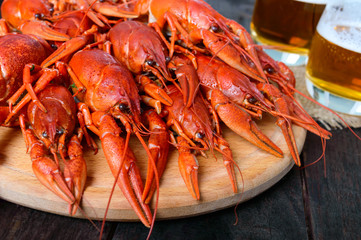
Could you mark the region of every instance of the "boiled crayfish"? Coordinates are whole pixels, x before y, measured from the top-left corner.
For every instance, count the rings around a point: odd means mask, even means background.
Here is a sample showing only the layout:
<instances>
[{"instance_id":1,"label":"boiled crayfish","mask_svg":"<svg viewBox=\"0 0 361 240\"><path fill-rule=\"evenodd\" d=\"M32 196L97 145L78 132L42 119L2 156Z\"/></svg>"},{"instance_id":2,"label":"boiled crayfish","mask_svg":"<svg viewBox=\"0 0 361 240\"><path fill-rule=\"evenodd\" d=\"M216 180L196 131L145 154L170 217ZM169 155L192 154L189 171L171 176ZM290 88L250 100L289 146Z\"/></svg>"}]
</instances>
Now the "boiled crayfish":
<instances>
[{"instance_id":1,"label":"boiled crayfish","mask_svg":"<svg viewBox=\"0 0 361 240\"><path fill-rule=\"evenodd\" d=\"M144 225L149 227L154 223L156 208L153 216L149 205L155 192L159 193L159 180L166 167L170 143L179 150L179 168L187 188L195 199L201 199L197 174L199 166L195 154L205 155L206 150L221 152L234 192L238 192L231 147L222 136L221 121L235 132L260 148L278 157L284 156L282 150L258 129L254 119L260 120L264 114L271 114L282 131L296 165L301 166L291 124L296 124L326 139L332 135L320 127L302 108L293 97L295 78L287 66L270 58L260 47L256 47L247 31L235 21L225 18L202 0L146 0L114 2L89 0L85 1L5 0L1 8L4 19L0 20L0 55L2 72L0 86L0 121L2 125L14 125L12 120L20 116L20 123L26 143L29 148L35 173L42 183L70 204L70 213L74 214L79 205L86 179L86 167L80 144L84 135L91 148L97 148L86 130L91 130L100 139L104 153L116 182ZM135 134L148 154L148 168L145 186L136 163L135 156L129 146L130 134ZM58 163L58 153L65 165L63 173ZM148 14L148 24L140 21ZM150 134L147 145L142 138ZM70 82L73 95L64 86L69 87ZM9 33L19 31L30 35ZM126 138L121 137L125 129ZM75 105L74 96L78 99Z\"/></svg>"},{"instance_id":2,"label":"boiled crayfish","mask_svg":"<svg viewBox=\"0 0 361 240\"><path fill-rule=\"evenodd\" d=\"M4 31L5 36L0 36L0 64L2 73L0 76L0 107L1 111L0 118L0 122L2 125L9 114L8 102L12 95L23 85L23 70L28 63L39 64L52 52L52 49L46 41L33 35L19 34L7 33ZM39 70L34 78L39 77L39 75L46 75L51 74L47 71Z\"/></svg>"},{"instance_id":3,"label":"boiled crayfish","mask_svg":"<svg viewBox=\"0 0 361 240\"><path fill-rule=\"evenodd\" d=\"M33 170L40 182L56 194L69 203L69 213L74 216L80 203L86 182L87 172L86 162L83 156L81 141L84 133L80 126L74 135L76 124L76 105L71 93L64 86L49 85L39 93L39 100L48 111L45 112L32 102L28 105L27 115L20 115L21 128L31 157ZM64 168L63 174L60 168L59 161L56 154L58 152L62 157ZM29 121L30 128L27 127L26 121ZM49 153L54 156L54 160L50 158ZM66 161L66 156L70 157Z\"/></svg>"},{"instance_id":4,"label":"boiled crayfish","mask_svg":"<svg viewBox=\"0 0 361 240\"><path fill-rule=\"evenodd\" d=\"M126 140L119 136L122 131L113 118L119 119L126 129L129 139L129 134L133 132L141 139L139 132L139 125L141 120L140 111L140 99L134 79L129 70L122 65L106 52L95 49L78 51L71 59L68 66L72 68L75 74L86 89L85 93L80 93L78 97L82 103L78 103L80 111L84 114L86 124L90 130L97 134L100 138L105 155L112 172L116 179L120 172L119 186L141 220L146 226L150 226L152 219L152 215L149 206L142 201L143 185L137 166L135 163L136 159ZM90 113L89 109L94 112Z\"/></svg>"},{"instance_id":5,"label":"boiled crayfish","mask_svg":"<svg viewBox=\"0 0 361 240\"><path fill-rule=\"evenodd\" d=\"M42 0L5 0L1 6L1 15L11 27L16 29L23 33L28 34L33 34L47 40L60 41L64 41L69 40L69 36L60 32L58 32L51 27L51 23L49 21L45 21L45 19L50 19L54 11L54 9L48 1Z\"/></svg>"}]
</instances>

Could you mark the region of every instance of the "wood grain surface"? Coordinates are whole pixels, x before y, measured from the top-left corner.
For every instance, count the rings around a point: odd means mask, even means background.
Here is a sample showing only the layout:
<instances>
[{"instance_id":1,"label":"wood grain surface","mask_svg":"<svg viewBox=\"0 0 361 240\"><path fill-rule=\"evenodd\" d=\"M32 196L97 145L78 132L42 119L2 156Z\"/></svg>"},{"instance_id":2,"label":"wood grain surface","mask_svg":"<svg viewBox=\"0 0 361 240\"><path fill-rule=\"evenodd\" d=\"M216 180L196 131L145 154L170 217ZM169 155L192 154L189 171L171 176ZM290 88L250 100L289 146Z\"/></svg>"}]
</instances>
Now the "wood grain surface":
<instances>
[{"instance_id":1,"label":"wood grain surface","mask_svg":"<svg viewBox=\"0 0 361 240\"><path fill-rule=\"evenodd\" d=\"M305 214L310 224L309 235L314 239L360 239L361 213L361 176L360 172L361 160L361 141L354 136L350 130L343 130L333 131L333 136L331 140L327 141L326 152L326 163L306 168L304 174L304 188L306 188L307 194L305 194ZM308 144L304 156L305 164L315 161L315 156L320 156L323 151L319 148L314 148ZM307 137L307 141L316 143L320 140L315 136L311 134ZM361 128L353 129L358 136L361 136Z\"/></svg>"},{"instance_id":2,"label":"wood grain surface","mask_svg":"<svg viewBox=\"0 0 361 240\"><path fill-rule=\"evenodd\" d=\"M233 193L229 180L220 155L216 154L217 161L209 151L207 159L198 155L199 165L199 180L201 196L201 200L197 201L192 198L185 186L178 170L178 154L174 148L170 153L168 165L161 181L160 188L159 206L157 219L169 219L197 215L222 209L250 199L272 186L288 172L294 164L280 130L274 122L273 117L268 117L258 123L263 132L282 149L285 158L278 158L254 146L229 130L225 127L224 136L229 142L233 151L233 156L242 171L243 183L239 173L237 173L239 191L238 195ZM32 172L30 158L26 151L24 141L19 130L0 128L0 147L2 151L0 158L0 197L12 202L39 210L64 215L68 215L66 203L40 184ZM96 156L89 150L85 149L85 156L88 166L88 177L83 199L82 207L88 216L94 219L102 219L114 180L101 150ZM119 189L116 188L110 207L107 220L133 221L138 219ZM136 138L132 138L131 146L138 160L138 165L144 179L146 174L147 156ZM294 126L298 147L301 151L307 131ZM79 210L75 217L83 217Z\"/></svg>"}]
</instances>

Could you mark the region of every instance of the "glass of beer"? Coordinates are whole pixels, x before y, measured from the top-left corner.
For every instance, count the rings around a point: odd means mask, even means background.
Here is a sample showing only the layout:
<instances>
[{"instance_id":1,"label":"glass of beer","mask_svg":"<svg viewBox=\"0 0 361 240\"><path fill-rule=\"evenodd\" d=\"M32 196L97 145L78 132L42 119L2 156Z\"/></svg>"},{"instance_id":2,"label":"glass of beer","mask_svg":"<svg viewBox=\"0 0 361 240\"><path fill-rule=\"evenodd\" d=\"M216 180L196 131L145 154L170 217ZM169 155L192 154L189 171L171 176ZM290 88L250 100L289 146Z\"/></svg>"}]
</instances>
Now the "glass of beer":
<instances>
[{"instance_id":1,"label":"glass of beer","mask_svg":"<svg viewBox=\"0 0 361 240\"><path fill-rule=\"evenodd\" d=\"M319 102L337 111L354 115L361 115L361 0L329 0L322 16L317 26L316 32L313 38L309 54L309 59L306 68L306 82L307 88L312 97Z\"/></svg>"},{"instance_id":2,"label":"glass of beer","mask_svg":"<svg viewBox=\"0 0 361 240\"><path fill-rule=\"evenodd\" d=\"M288 65L304 65L307 60L307 56L313 34L315 33L316 27L320 17L325 7L327 0L256 0L251 25L251 34L253 39L258 43L268 46L264 49L271 57L278 61L282 61Z\"/></svg>"}]
</instances>

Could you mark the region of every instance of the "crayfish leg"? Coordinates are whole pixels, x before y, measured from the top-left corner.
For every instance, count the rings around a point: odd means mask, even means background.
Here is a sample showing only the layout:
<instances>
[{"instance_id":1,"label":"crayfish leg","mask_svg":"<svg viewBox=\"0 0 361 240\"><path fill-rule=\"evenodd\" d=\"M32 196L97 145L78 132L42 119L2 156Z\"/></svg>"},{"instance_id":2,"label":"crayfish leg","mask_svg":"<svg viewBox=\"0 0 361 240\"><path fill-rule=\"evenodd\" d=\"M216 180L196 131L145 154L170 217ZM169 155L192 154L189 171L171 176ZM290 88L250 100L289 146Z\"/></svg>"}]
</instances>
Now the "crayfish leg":
<instances>
[{"instance_id":1,"label":"crayfish leg","mask_svg":"<svg viewBox=\"0 0 361 240\"><path fill-rule=\"evenodd\" d=\"M222 155L223 159L223 163L227 171L230 181L232 185L233 192L236 193L238 192L238 189L236 176L234 168L234 162L232 152L228 143L228 142L222 138L220 137L214 140L216 143L217 141L218 149L215 150L219 151Z\"/></svg>"},{"instance_id":2,"label":"crayfish leg","mask_svg":"<svg viewBox=\"0 0 361 240\"><path fill-rule=\"evenodd\" d=\"M153 81L148 78L149 77L142 75L138 75L140 76L137 76L136 80L141 84L142 88L146 94L155 99L168 106L171 106L173 103L173 101L164 90L160 87L153 83Z\"/></svg>"},{"instance_id":3,"label":"crayfish leg","mask_svg":"<svg viewBox=\"0 0 361 240\"><path fill-rule=\"evenodd\" d=\"M45 68L50 66L60 60L66 57L83 48L87 43L89 39L88 36L79 36L71 39L63 43L60 47L41 63L41 67Z\"/></svg>"},{"instance_id":4,"label":"crayfish leg","mask_svg":"<svg viewBox=\"0 0 361 240\"><path fill-rule=\"evenodd\" d=\"M2 126L8 116L10 112L9 111L9 107L5 106L0 106L0 123Z\"/></svg>"},{"instance_id":5,"label":"crayfish leg","mask_svg":"<svg viewBox=\"0 0 361 240\"><path fill-rule=\"evenodd\" d=\"M49 83L51 81L56 77L58 73L57 70L49 69L44 69L41 76L40 77L37 81L34 88L30 85L31 79L27 80L29 82L24 82L24 87L21 87L14 95L14 97L19 96L20 96L22 91L25 91L27 84L29 90L32 92L33 96L32 96L28 93L18 102L16 106L13 107L4 123L8 123L29 101L33 98L33 99L37 99L36 94L43 90ZM45 107L41 104L39 100L37 100L38 105L42 110L46 112L46 111ZM16 99L12 97L10 101L15 103ZM32 68L30 67L33 65L29 64L25 69L28 67ZM33 66L37 68L35 65ZM26 72L25 70L24 73Z\"/></svg>"},{"instance_id":6,"label":"crayfish leg","mask_svg":"<svg viewBox=\"0 0 361 240\"><path fill-rule=\"evenodd\" d=\"M0 19L0 36L4 36L5 34L10 33L10 30L5 20L6 19Z\"/></svg>"}]
</instances>

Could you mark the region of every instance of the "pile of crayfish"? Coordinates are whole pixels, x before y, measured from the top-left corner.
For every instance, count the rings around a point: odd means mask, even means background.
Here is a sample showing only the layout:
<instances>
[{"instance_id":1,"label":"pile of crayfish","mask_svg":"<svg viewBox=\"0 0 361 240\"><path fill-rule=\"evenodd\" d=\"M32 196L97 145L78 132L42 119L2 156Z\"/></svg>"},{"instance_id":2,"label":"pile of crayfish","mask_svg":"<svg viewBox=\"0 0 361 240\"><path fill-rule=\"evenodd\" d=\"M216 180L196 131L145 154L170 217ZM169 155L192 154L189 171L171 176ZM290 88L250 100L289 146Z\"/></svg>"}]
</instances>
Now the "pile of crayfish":
<instances>
[{"instance_id":1,"label":"pile of crayfish","mask_svg":"<svg viewBox=\"0 0 361 240\"><path fill-rule=\"evenodd\" d=\"M254 44L248 32L235 21L225 18L202 0L165 0L111 1L5 0L1 6L0 35L0 124L5 127L20 126L31 158L34 173L41 183L68 203L70 214L74 214L80 206L87 176L86 164L82 150L82 140L97 153L97 146L93 138L99 137L103 151L116 182L144 225L150 227L155 218L149 206L154 194L159 192L159 180L166 167L170 144L179 151L179 169L186 186L194 199L200 199L197 174L199 168L196 155L204 155L207 150L221 153L234 192L238 191L232 152L228 143L222 136L221 122L236 133L258 147L278 157L284 157L281 149L261 132L254 121L261 119L264 114L272 115L283 134L296 165L301 164L292 129L293 123L327 140L332 135L319 126L305 111L295 99L295 78L287 66L270 58L261 47ZM146 179L144 184L137 167L135 157L129 146L129 138L133 133L138 139L148 154L148 167ZM144 139L148 135L148 144Z\"/></svg>"}]
</instances>

